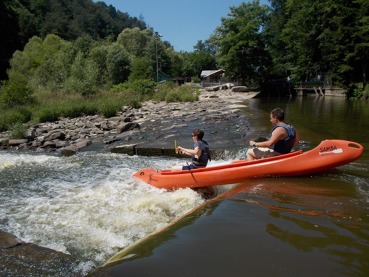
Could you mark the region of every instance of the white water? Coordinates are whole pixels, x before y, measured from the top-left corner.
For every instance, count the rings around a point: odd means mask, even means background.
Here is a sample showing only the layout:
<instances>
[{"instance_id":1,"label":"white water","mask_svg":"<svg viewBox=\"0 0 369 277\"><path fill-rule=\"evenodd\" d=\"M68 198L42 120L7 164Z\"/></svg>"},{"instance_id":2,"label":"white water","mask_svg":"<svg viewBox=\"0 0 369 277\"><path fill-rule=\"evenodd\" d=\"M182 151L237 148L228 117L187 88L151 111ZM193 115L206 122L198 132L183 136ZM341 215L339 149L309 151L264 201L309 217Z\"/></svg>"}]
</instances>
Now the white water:
<instances>
[{"instance_id":1,"label":"white water","mask_svg":"<svg viewBox=\"0 0 369 277\"><path fill-rule=\"evenodd\" d=\"M63 157L56 155L41 153L19 154L15 152L0 152L0 229L14 234L24 241L33 243L70 254L80 259L82 271L86 272L103 263L114 254L141 238L165 226L204 201L199 194L190 189L182 189L170 192L154 188L133 178L132 174L141 168L150 167L158 169L169 168L174 165L184 161L165 157L143 157L97 152L83 152L71 157Z\"/></svg>"}]
</instances>

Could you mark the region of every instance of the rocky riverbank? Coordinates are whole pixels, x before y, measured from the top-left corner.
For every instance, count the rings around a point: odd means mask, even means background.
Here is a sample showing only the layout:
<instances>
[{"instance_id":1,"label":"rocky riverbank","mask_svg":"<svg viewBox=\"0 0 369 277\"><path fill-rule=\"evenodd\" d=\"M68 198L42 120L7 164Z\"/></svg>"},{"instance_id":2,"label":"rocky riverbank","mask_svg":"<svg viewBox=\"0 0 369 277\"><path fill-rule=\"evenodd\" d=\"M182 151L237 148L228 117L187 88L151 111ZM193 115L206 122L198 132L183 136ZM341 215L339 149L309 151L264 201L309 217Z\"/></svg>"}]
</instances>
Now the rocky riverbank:
<instances>
[{"instance_id":1,"label":"rocky riverbank","mask_svg":"<svg viewBox=\"0 0 369 277\"><path fill-rule=\"evenodd\" d=\"M95 147L103 147L108 151L144 155L174 155L174 141L179 145L192 147L191 132L193 128L202 128L205 132L205 140L209 142L211 148L217 155L221 155L225 150L237 152L241 146L246 144L247 137L252 132L245 116L246 105L245 100L255 97L258 92L239 92L228 89L224 90L202 90L199 101L191 103L171 103L148 101L139 109L124 107L116 117L110 118L102 118L98 116L88 116L74 119L62 118L57 122L42 123L30 127L27 132L27 138L23 140L13 140L8 138L9 133L1 133L0 138L0 147L4 149L44 151L58 151L62 155L71 155ZM78 260L68 255L32 244L23 242L11 234L0 231L0 276L79 276L73 271L77 268Z\"/></svg>"},{"instance_id":2,"label":"rocky riverbank","mask_svg":"<svg viewBox=\"0 0 369 277\"><path fill-rule=\"evenodd\" d=\"M211 91L202 90L199 101L194 102L170 103L150 101L143 103L142 107L138 109L123 107L121 112L116 117L104 118L98 115L75 118L62 118L58 121L42 123L29 127L25 139L9 139L9 133L0 133L0 148L7 149L45 151L57 151L64 155L72 155L89 147L105 147L114 152L143 155L174 154L174 151L162 151L162 149L174 150L174 140L179 144L192 143L187 139L193 128L202 128L205 132L205 138L210 144L213 151L228 149L233 149L243 144L249 128L247 120L241 111L245 106L244 101L255 96L258 92L236 92L237 90L226 89L226 90ZM221 136L225 131L228 136Z\"/></svg>"}]
</instances>

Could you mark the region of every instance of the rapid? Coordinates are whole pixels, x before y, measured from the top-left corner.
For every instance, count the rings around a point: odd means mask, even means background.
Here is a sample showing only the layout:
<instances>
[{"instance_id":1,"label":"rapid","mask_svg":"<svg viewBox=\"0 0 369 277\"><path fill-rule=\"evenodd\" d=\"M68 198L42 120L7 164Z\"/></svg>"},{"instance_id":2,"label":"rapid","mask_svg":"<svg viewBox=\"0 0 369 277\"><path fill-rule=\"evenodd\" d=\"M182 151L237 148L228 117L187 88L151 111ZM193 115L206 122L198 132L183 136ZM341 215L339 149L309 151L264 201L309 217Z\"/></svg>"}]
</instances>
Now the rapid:
<instances>
[{"instance_id":1,"label":"rapid","mask_svg":"<svg viewBox=\"0 0 369 277\"><path fill-rule=\"evenodd\" d=\"M145 167L167 168L179 161L175 159L132 156L102 152L82 152L72 157L63 157L56 154L38 153L21 153L14 151L0 152L0 229L14 234L26 242L30 242L75 256L81 260L81 272L87 272L101 264L118 251L168 224L204 201L200 195L191 189L183 189L168 193L139 182L131 176L138 169Z\"/></svg>"}]
</instances>

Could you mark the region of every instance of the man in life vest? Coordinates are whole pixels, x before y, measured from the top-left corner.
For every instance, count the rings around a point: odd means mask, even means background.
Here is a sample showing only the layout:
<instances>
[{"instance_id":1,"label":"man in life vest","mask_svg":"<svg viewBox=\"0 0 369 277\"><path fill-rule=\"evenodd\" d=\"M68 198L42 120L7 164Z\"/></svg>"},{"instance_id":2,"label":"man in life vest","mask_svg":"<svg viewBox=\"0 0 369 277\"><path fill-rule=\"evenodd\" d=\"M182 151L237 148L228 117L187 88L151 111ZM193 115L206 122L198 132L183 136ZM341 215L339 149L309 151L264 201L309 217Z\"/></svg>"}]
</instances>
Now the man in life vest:
<instances>
[{"instance_id":1,"label":"man in life vest","mask_svg":"<svg viewBox=\"0 0 369 277\"><path fill-rule=\"evenodd\" d=\"M210 153L209 146L207 142L203 140L204 135L204 131L201 129L196 129L192 131L192 137L194 144L194 149L189 149L179 146L176 149L178 153L186 155L191 156L192 160L191 164L186 163L182 165L178 166L173 166L171 171L189 170L201 167L206 167L208 162L210 159Z\"/></svg>"},{"instance_id":2,"label":"man in life vest","mask_svg":"<svg viewBox=\"0 0 369 277\"><path fill-rule=\"evenodd\" d=\"M284 119L285 115L283 109L277 108L272 110L270 114L270 120L274 127L271 131L269 138L265 141L260 142L256 142L252 140L248 143L254 148L248 148L246 160L251 160L258 159L275 156L288 153L298 144L300 138L294 127L292 125L285 123Z\"/></svg>"}]
</instances>

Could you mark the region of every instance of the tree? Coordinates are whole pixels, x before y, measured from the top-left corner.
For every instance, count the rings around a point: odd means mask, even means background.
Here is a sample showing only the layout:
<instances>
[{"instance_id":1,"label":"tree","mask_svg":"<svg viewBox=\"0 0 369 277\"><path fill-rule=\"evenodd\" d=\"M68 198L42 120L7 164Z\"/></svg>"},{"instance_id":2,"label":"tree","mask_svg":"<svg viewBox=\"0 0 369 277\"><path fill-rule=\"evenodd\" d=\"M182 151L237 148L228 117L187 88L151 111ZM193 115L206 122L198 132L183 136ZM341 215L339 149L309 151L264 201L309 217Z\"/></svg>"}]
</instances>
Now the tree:
<instances>
[{"instance_id":1,"label":"tree","mask_svg":"<svg viewBox=\"0 0 369 277\"><path fill-rule=\"evenodd\" d=\"M194 47L194 52L204 52L212 55L216 55L215 54L217 50L217 47L213 41L211 36L210 38L204 41L200 40L197 43Z\"/></svg>"},{"instance_id":2,"label":"tree","mask_svg":"<svg viewBox=\"0 0 369 277\"><path fill-rule=\"evenodd\" d=\"M147 29L145 30L140 30L139 28L135 28L131 29L130 28L126 28L118 35L117 42L122 45L131 56L135 57L139 57L145 55L145 50L153 35L152 31Z\"/></svg>"},{"instance_id":3,"label":"tree","mask_svg":"<svg viewBox=\"0 0 369 277\"><path fill-rule=\"evenodd\" d=\"M254 1L250 3L243 3L237 7L231 7L227 18L222 18L222 25L218 27L215 34L219 48L218 56L220 65L225 69L226 73L234 79L241 79L243 84L253 85L262 82L266 71L270 62L269 54L266 49L263 32L263 27L266 21L267 15L269 11L268 7L264 5L260 6L258 1Z\"/></svg>"},{"instance_id":4,"label":"tree","mask_svg":"<svg viewBox=\"0 0 369 277\"><path fill-rule=\"evenodd\" d=\"M184 75L190 77L191 77L195 76L200 77L201 72L204 70L212 70L217 69L217 65L214 57L210 54L206 52L202 52L198 51L197 52L193 52L189 54L184 63L183 70Z\"/></svg>"},{"instance_id":5,"label":"tree","mask_svg":"<svg viewBox=\"0 0 369 277\"><path fill-rule=\"evenodd\" d=\"M138 57L133 59L131 68L131 72L128 79L131 81L146 79L152 78L151 77L153 70L153 69L151 65L151 61L146 57Z\"/></svg>"},{"instance_id":6,"label":"tree","mask_svg":"<svg viewBox=\"0 0 369 277\"><path fill-rule=\"evenodd\" d=\"M15 49L19 49L21 47L22 43L21 39L18 34L20 30L19 31L18 20L17 15L13 8L9 7L12 1L8 0L0 1L0 35L2 42L0 45L0 80L6 79L6 70L9 66L9 61Z\"/></svg>"},{"instance_id":7,"label":"tree","mask_svg":"<svg viewBox=\"0 0 369 277\"><path fill-rule=\"evenodd\" d=\"M3 41L9 42L5 44L2 42L0 50L0 80L6 75L6 70L8 67L8 62L14 52L23 48L30 38L34 36L38 36L43 39L50 34L54 34L66 40L71 41L87 34L94 40L109 38L113 41L123 29L136 27L142 30L146 28L146 24L135 17L131 17L126 13L119 12L111 5L107 6L103 1L94 2L90 0L66 0L62 1L56 0L0 0L0 33Z\"/></svg>"},{"instance_id":8,"label":"tree","mask_svg":"<svg viewBox=\"0 0 369 277\"><path fill-rule=\"evenodd\" d=\"M369 73L369 13L369 2L365 0L357 0L358 6L359 4L359 9L357 9L357 13L356 22L357 32L355 32L355 41L357 42L354 46L354 54L353 56L355 61L361 69L361 76L364 87L368 83Z\"/></svg>"},{"instance_id":9,"label":"tree","mask_svg":"<svg viewBox=\"0 0 369 277\"><path fill-rule=\"evenodd\" d=\"M127 80L130 73L131 62L129 56L127 52L123 47L123 46L118 43L114 43L108 48L107 61L106 59L109 80L113 85L117 84L122 83Z\"/></svg>"}]
</instances>

